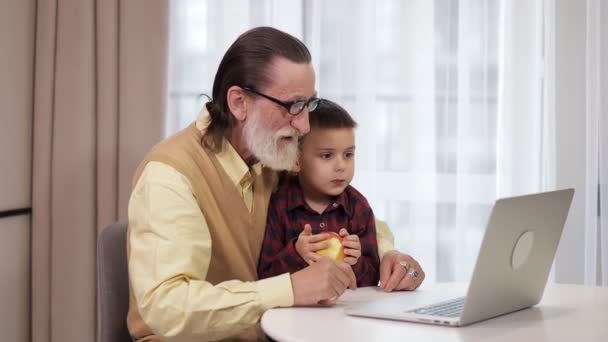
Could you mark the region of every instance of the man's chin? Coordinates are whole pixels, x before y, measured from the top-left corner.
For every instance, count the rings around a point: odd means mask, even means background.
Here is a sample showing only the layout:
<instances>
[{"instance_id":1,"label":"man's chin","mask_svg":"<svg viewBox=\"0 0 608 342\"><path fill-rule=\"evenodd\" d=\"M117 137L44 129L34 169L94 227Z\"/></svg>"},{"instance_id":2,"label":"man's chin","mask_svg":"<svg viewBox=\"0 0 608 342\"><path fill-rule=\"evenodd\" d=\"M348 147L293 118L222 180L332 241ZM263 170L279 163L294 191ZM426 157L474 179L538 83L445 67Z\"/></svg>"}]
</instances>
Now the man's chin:
<instances>
[{"instance_id":1,"label":"man's chin","mask_svg":"<svg viewBox=\"0 0 608 342\"><path fill-rule=\"evenodd\" d=\"M259 161L267 167L277 171L293 170L296 166L299 157L297 137L284 137L273 140L274 148L254 147L250 148Z\"/></svg>"},{"instance_id":2,"label":"man's chin","mask_svg":"<svg viewBox=\"0 0 608 342\"><path fill-rule=\"evenodd\" d=\"M297 157L289 157L277 155L269 156L260 160L264 165L276 171L285 171L294 170L297 164Z\"/></svg>"}]
</instances>

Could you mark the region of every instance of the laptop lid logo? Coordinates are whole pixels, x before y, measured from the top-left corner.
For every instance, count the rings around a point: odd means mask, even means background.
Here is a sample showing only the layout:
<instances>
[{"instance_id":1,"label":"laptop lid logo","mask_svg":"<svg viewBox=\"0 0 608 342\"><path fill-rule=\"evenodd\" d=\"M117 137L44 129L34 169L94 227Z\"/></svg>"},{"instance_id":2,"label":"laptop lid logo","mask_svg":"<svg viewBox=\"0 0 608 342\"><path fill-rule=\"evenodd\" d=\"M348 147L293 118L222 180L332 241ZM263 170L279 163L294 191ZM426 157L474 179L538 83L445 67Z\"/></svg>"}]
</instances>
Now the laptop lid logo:
<instances>
[{"instance_id":1,"label":"laptop lid logo","mask_svg":"<svg viewBox=\"0 0 608 342\"><path fill-rule=\"evenodd\" d=\"M534 243L534 231L525 231L520 236L517 241L514 247L511 258L511 265L514 270L517 270L525 264L532 250Z\"/></svg>"}]
</instances>

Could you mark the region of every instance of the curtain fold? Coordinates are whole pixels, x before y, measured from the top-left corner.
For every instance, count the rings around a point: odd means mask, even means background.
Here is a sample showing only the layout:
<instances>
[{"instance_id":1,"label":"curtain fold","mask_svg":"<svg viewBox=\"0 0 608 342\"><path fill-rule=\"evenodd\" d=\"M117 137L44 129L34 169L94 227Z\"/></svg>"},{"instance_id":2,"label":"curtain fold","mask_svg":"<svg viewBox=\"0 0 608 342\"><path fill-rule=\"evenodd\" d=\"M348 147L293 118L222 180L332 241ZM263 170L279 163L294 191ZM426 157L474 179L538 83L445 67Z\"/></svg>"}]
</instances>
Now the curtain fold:
<instances>
[{"instance_id":1,"label":"curtain fold","mask_svg":"<svg viewBox=\"0 0 608 342\"><path fill-rule=\"evenodd\" d=\"M542 169L548 155L542 148L546 144L543 134L551 117L546 118L543 106L544 69L543 42L543 10L541 1L522 2L502 1L501 6L499 61L497 140L496 146L497 152L497 173L496 191L497 197L507 197L554 189L554 185L544 181L545 178L551 178L552 169Z\"/></svg>"},{"instance_id":2,"label":"curtain fold","mask_svg":"<svg viewBox=\"0 0 608 342\"><path fill-rule=\"evenodd\" d=\"M96 238L99 231L109 223L125 219L132 172L147 150L162 138L165 108L168 35L168 2L159 0L149 1L101 1L57 0L37 2L37 18L34 99L33 195L32 234L32 341L94 341L95 331Z\"/></svg>"}]
</instances>

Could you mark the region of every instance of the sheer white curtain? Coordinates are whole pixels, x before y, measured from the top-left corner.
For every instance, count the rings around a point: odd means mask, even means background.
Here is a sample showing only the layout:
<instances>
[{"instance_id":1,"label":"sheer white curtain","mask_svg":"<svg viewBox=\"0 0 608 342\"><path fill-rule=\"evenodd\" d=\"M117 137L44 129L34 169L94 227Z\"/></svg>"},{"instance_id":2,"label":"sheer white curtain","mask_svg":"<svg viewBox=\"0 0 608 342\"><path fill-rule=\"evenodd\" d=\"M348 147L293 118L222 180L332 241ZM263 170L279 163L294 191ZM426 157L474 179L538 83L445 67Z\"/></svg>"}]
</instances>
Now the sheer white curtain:
<instances>
[{"instance_id":1,"label":"sheer white curtain","mask_svg":"<svg viewBox=\"0 0 608 342\"><path fill-rule=\"evenodd\" d=\"M430 281L467 280L470 276L488 212L495 197L496 167L496 133L498 66L498 3L471 1L358 1L355 7L351 1L312 1L306 3L308 11L305 40L310 47L318 67L318 89L321 95L336 100L350 110L360 124L357 134L357 169L354 183L369 199L377 216L387 221L395 234L397 248L415 255L427 268L427 274Z\"/></svg>"},{"instance_id":2,"label":"sheer white curtain","mask_svg":"<svg viewBox=\"0 0 608 342\"><path fill-rule=\"evenodd\" d=\"M553 111L545 109L545 101L551 80L547 82L545 68L549 66L545 52L543 1L502 1L500 12L499 57L499 86L497 162L497 197L503 197L554 189L554 169L552 135L554 118Z\"/></svg>"},{"instance_id":3,"label":"sheer white curtain","mask_svg":"<svg viewBox=\"0 0 608 342\"><path fill-rule=\"evenodd\" d=\"M424 266L430 281L466 281L470 276L490 208L497 197L552 189L556 187L554 60L552 45L551 0L539 0L522 2L459 0L410 1L336 0L179 0L171 2L172 14L167 135L185 126L195 118L204 101L198 94L210 94L215 71L224 52L239 34L249 28L264 25L277 27L302 39L311 50L320 96L335 100L347 108L360 124L357 133L357 165L354 185L369 199L377 216L387 222L395 234L397 248L416 256ZM598 159L599 176L606 185L606 151L600 149L604 159ZM606 261L607 249L597 249L596 262ZM605 128L607 119L597 113L597 119ZM608 238L607 233L601 236L604 247ZM607 227L605 215L601 226Z\"/></svg>"}]
</instances>

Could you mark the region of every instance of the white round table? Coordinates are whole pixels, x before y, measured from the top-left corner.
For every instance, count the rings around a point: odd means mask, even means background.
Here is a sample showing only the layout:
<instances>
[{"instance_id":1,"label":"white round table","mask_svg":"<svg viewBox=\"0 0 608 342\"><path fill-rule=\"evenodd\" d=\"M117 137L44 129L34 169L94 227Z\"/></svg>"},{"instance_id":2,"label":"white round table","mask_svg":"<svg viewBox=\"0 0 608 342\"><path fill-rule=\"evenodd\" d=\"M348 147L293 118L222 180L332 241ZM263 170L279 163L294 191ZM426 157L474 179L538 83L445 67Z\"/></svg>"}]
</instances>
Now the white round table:
<instances>
[{"instance_id":1,"label":"white round table","mask_svg":"<svg viewBox=\"0 0 608 342\"><path fill-rule=\"evenodd\" d=\"M449 327L397 321L347 316L344 312L345 307L354 303L392 296L409 296L412 292L385 293L374 287L361 288L354 291L348 290L333 307L298 307L273 309L266 312L261 319L262 328L267 335L278 341L346 341L350 342L363 341L507 341L565 341L569 342L608 341L608 288L557 284L548 284L540 303L534 307L473 324L465 327ZM465 288L466 284L439 284L431 287L442 286Z\"/></svg>"}]
</instances>

